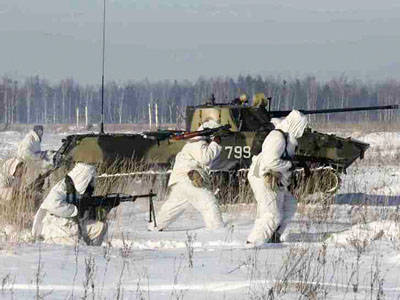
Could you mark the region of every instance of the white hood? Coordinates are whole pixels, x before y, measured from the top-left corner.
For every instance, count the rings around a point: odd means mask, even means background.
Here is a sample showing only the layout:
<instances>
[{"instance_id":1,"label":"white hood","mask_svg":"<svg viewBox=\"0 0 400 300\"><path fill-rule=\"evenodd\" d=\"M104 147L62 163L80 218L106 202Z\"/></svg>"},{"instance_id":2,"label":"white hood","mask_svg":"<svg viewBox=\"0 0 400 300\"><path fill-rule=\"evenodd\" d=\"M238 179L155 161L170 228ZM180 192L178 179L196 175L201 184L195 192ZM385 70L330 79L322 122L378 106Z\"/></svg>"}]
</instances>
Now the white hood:
<instances>
[{"instance_id":1,"label":"white hood","mask_svg":"<svg viewBox=\"0 0 400 300\"><path fill-rule=\"evenodd\" d=\"M294 138L299 138L303 135L304 131L308 124L308 121L306 117L298 111L296 110L292 110L290 114L280 122L277 124L276 129L279 129L287 133Z\"/></svg>"},{"instance_id":2,"label":"white hood","mask_svg":"<svg viewBox=\"0 0 400 300\"><path fill-rule=\"evenodd\" d=\"M220 125L222 124L220 124L214 120L211 120L207 121L203 123L199 126L200 127L196 130L199 131L207 129L214 129L222 126Z\"/></svg>"},{"instance_id":3,"label":"white hood","mask_svg":"<svg viewBox=\"0 0 400 300\"><path fill-rule=\"evenodd\" d=\"M277 128L277 126L285 119L283 118L271 118L270 122L274 125L275 128Z\"/></svg>"},{"instance_id":4,"label":"white hood","mask_svg":"<svg viewBox=\"0 0 400 300\"><path fill-rule=\"evenodd\" d=\"M222 126L220 124L214 120L210 120L203 123L198 127L197 131L201 131L207 129L214 129ZM189 142L197 141L206 139L206 137L202 136L198 136L190 139Z\"/></svg>"},{"instance_id":5,"label":"white hood","mask_svg":"<svg viewBox=\"0 0 400 300\"><path fill-rule=\"evenodd\" d=\"M40 160L41 158L41 140L40 138L35 131L31 130L18 145L17 153L17 157L25 161L36 160Z\"/></svg>"},{"instance_id":6,"label":"white hood","mask_svg":"<svg viewBox=\"0 0 400 300\"><path fill-rule=\"evenodd\" d=\"M91 181L95 179L96 173L96 168L95 166L84 163L77 163L73 169L68 173L68 175L72 180L74 184L76 190L79 194L83 194Z\"/></svg>"}]
</instances>

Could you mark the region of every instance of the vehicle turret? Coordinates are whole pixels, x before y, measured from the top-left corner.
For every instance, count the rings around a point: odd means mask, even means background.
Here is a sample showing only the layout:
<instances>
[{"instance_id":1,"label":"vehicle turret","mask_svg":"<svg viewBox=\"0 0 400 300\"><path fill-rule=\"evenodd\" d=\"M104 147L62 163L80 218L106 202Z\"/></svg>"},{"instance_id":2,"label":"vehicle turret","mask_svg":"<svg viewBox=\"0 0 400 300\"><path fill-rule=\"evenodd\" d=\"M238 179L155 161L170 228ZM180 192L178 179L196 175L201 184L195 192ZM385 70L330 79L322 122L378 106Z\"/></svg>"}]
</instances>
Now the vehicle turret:
<instances>
[{"instance_id":1,"label":"vehicle turret","mask_svg":"<svg viewBox=\"0 0 400 300\"><path fill-rule=\"evenodd\" d=\"M270 106L271 98L267 98L264 102L257 102L258 105L249 106L245 106L234 104L223 104L221 103L212 105L208 104L197 106L188 106L186 112L186 130L190 131L194 131L204 122L211 119L216 121L223 125L227 124L231 124L231 131L257 131L273 129L274 127L271 121L274 118L281 118L287 116L292 110L270 110ZM340 113L360 111L385 110L398 109L400 105L394 104L393 105L340 108L313 110L305 110L299 109L299 111L306 115L334 113Z\"/></svg>"}]
</instances>

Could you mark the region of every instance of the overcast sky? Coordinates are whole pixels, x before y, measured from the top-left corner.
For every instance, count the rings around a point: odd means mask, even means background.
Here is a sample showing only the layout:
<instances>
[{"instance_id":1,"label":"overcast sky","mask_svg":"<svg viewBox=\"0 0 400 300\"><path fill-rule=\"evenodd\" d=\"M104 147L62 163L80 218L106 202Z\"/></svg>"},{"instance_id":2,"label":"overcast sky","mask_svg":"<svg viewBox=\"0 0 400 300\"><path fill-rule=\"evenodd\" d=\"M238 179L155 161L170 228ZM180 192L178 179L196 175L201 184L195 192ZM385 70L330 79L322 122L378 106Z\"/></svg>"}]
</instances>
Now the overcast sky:
<instances>
[{"instance_id":1,"label":"overcast sky","mask_svg":"<svg viewBox=\"0 0 400 300\"><path fill-rule=\"evenodd\" d=\"M344 74L350 77L373 79L400 78L400 0L281 0L277 1L261 0L214 0L210 1L190 0L107 0L106 65L106 80L148 79L152 81L162 79L195 80L200 76L238 76L238 74L300 76L311 74L324 79ZM15 78L36 74L54 81L68 77L87 83L99 83L101 74L102 0L0 0L0 74L9 74Z\"/></svg>"}]
</instances>

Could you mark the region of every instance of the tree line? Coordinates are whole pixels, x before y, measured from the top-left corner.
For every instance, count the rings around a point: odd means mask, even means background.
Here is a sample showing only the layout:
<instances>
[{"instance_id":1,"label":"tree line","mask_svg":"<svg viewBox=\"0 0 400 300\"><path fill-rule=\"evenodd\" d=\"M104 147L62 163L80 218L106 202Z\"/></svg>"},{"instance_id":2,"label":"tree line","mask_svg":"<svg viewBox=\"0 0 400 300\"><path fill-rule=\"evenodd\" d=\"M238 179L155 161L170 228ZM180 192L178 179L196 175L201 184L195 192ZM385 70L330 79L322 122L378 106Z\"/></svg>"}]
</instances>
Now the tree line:
<instances>
[{"instance_id":1,"label":"tree line","mask_svg":"<svg viewBox=\"0 0 400 300\"><path fill-rule=\"evenodd\" d=\"M250 99L256 93L262 92L268 97L272 97L272 110L345 108L347 107L398 104L400 99L400 80L389 80L377 82L365 82L357 80L350 80L344 76L326 81L320 81L311 76L298 79L284 79L278 77L247 76L234 78L225 77L213 78L200 78L196 81L164 81L152 82L148 80L132 81L121 83L111 81L105 84L104 111L106 123L145 123L149 121L149 103L158 104L158 118L160 123L178 123L183 119L186 106L202 104L214 93L217 102L228 103L241 94L246 93ZM23 123L31 124L68 123L76 123L76 109L79 108L80 118L84 118L83 113L87 107L90 123L99 123L101 112L101 88L97 85L83 85L71 78L52 83L45 79L35 76L27 78L22 82L4 75L0 83L0 121L6 124ZM356 113L325 114L312 117L314 121L322 122L337 121L398 121L399 115L398 111L387 110Z\"/></svg>"}]
</instances>

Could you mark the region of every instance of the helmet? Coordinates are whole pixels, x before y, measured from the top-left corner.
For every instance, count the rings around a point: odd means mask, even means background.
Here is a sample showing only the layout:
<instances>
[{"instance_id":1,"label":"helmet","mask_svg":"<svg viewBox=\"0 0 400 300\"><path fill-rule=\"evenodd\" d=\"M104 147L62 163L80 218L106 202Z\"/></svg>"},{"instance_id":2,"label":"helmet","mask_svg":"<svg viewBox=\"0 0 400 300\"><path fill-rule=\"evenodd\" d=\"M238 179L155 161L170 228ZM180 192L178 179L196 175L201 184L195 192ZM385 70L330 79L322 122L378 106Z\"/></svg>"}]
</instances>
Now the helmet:
<instances>
[{"instance_id":1,"label":"helmet","mask_svg":"<svg viewBox=\"0 0 400 300\"><path fill-rule=\"evenodd\" d=\"M258 93L253 96L253 106L258 107L262 107L267 105L268 104L268 100L266 100L264 93Z\"/></svg>"},{"instance_id":2,"label":"helmet","mask_svg":"<svg viewBox=\"0 0 400 300\"><path fill-rule=\"evenodd\" d=\"M241 94L240 97L240 102L242 103L246 103L247 101L247 95L245 94Z\"/></svg>"}]
</instances>

